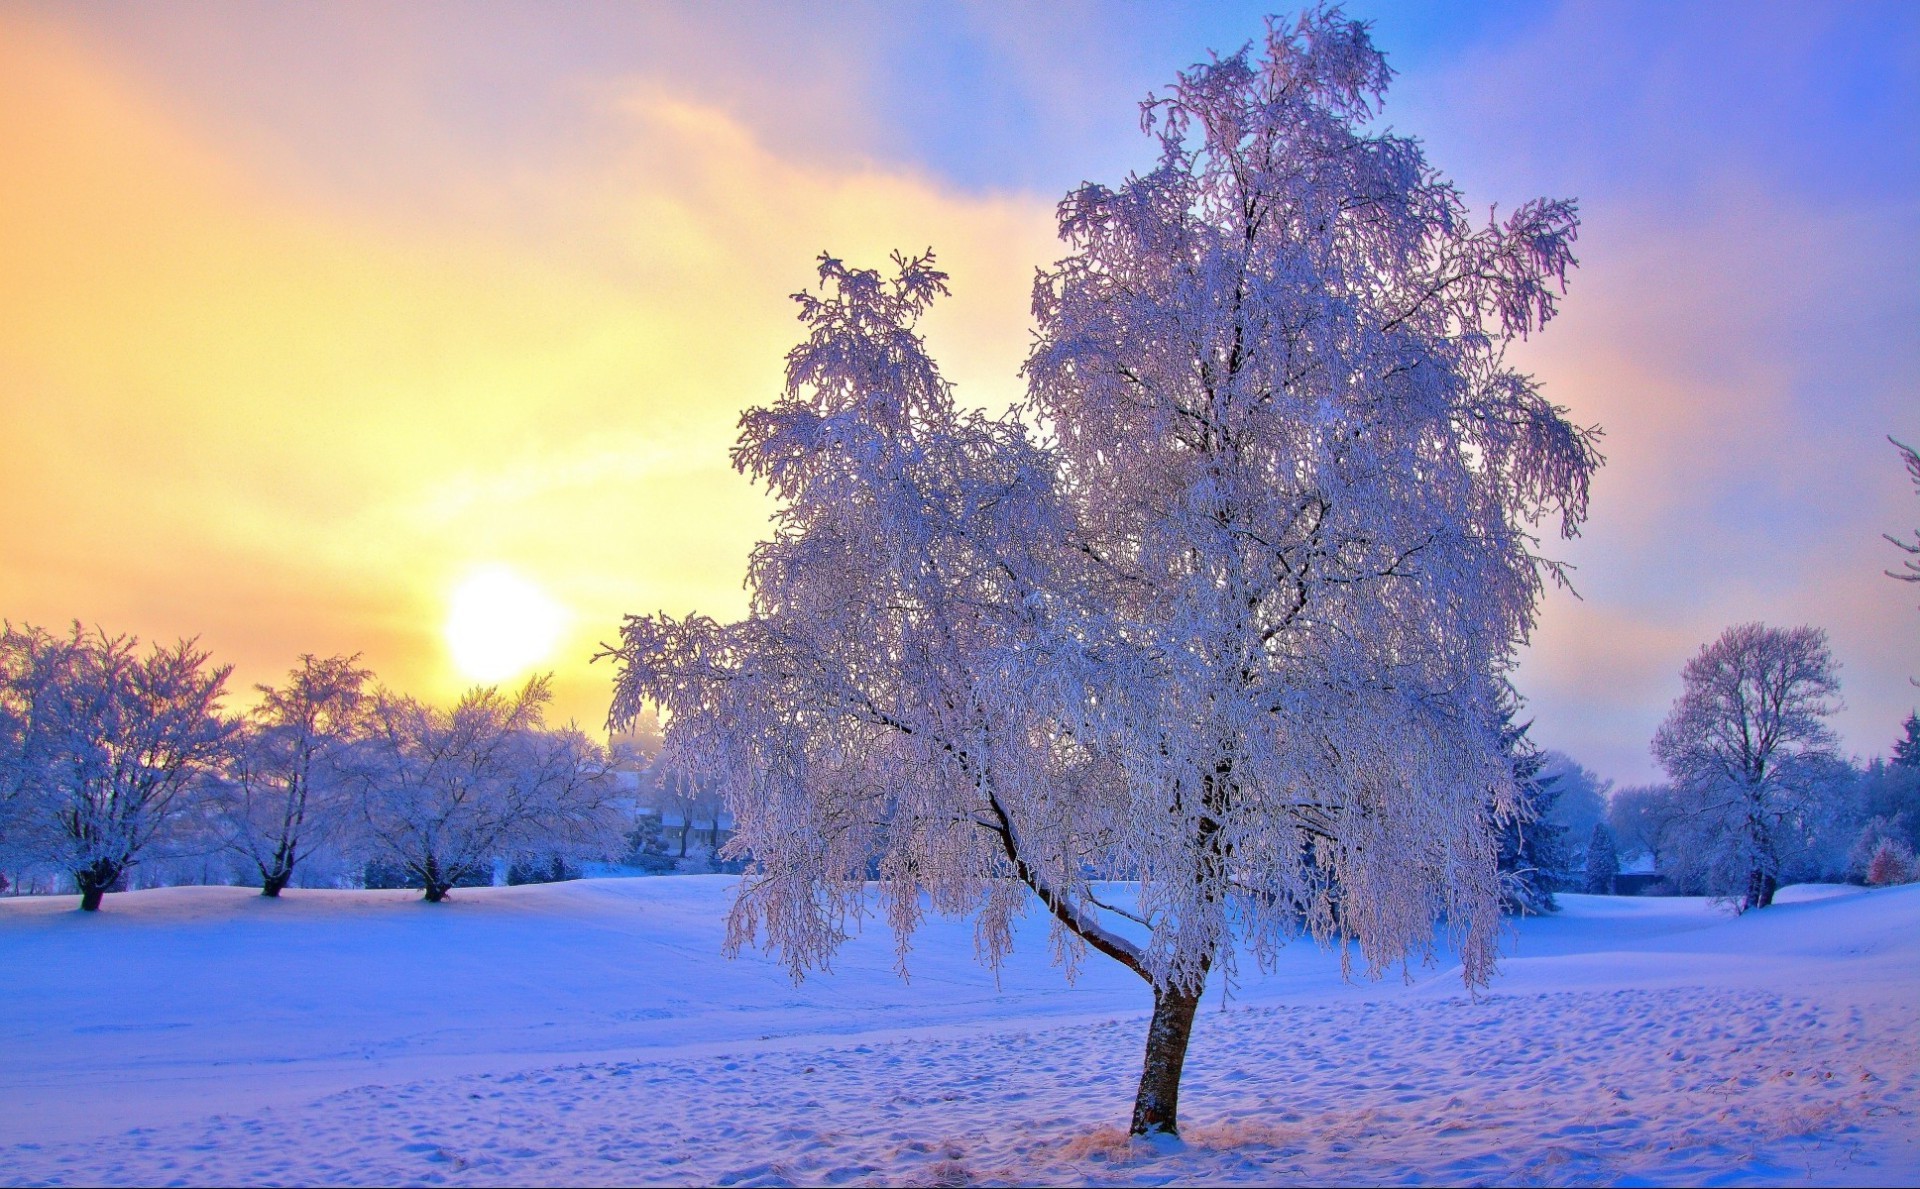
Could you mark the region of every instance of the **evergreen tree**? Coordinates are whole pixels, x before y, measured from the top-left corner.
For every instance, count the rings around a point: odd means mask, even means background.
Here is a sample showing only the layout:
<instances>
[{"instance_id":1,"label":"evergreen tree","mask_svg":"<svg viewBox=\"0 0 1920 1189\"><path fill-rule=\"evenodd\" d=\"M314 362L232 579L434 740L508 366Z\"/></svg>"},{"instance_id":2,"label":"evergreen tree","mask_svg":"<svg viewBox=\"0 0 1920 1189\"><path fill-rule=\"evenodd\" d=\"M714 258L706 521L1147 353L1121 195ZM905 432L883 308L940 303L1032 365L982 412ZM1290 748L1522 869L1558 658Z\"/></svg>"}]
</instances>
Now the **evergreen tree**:
<instances>
[{"instance_id":1,"label":"evergreen tree","mask_svg":"<svg viewBox=\"0 0 1920 1189\"><path fill-rule=\"evenodd\" d=\"M1511 765L1519 795L1519 811L1505 821L1501 829L1498 865L1503 887L1503 909L1510 913L1540 913L1557 911L1552 888L1567 859L1564 830L1548 816L1558 794L1558 776L1541 776L1546 756L1526 737L1531 724L1512 725L1512 706L1502 710L1502 744Z\"/></svg>"},{"instance_id":2,"label":"evergreen tree","mask_svg":"<svg viewBox=\"0 0 1920 1189\"><path fill-rule=\"evenodd\" d=\"M1617 846L1612 830L1605 822L1596 822L1588 846L1584 889L1590 894L1614 895L1620 868Z\"/></svg>"},{"instance_id":3,"label":"evergreen tree","mask_svg":"<svg viewBox=\"0 0 1920 1189\"><path fill-rule=\"evenodd\" d=\"M1903 723L1904 737L1894 744L1892 762L1896 765L1910 769L1920 769L1920 713L1910 712L1908 719Z\"/></svg>"}]
</instances>

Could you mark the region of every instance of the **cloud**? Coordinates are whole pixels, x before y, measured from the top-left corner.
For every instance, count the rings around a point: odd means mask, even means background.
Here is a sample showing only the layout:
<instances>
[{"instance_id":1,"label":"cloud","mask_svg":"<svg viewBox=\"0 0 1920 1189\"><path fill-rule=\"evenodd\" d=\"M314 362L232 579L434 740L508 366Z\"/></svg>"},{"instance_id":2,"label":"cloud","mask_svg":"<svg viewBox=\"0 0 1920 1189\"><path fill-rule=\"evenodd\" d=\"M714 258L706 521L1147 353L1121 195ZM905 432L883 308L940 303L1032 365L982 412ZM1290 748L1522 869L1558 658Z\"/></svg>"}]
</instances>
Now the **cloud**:
<instances>
[{"instance_id":1,"label":"cloud","mask_svg":"<svg viewBox=\"0 0 1920 1189\"><path fill-rule=\"evenodd\" d=\"M649 83L595 92L601 118L563 158L503 173L498 193L426 226L416 206L377 210L288 186L289 175L259 164L256 144L207 123L53 24L13 12L0 19L0 245L0 434L11 444L0 497L16 513L0 523L0 603L11 618L56 623L77 616L150 637L199 634L248 681L272 679L304 651L361 651L387 681L439 697L456 684L439 635L448 584L474 564L504 562L527 572L567 604L577 628L558 667L563 712L593 723L603 714L611 675L584 662L627 611L739 611L746 550L765 531L766 502L725 463L739 411L774 397L795 327L785 294L808 283L815 250L879 263L890 248L939 247L957 296L930 320L929 335L977 400L1000 403L1016 394L1031 268L1051 253L1050 205L1018 196L967 197L913 173L784 158L722 110Z\"/></svg>"}]
</instances>

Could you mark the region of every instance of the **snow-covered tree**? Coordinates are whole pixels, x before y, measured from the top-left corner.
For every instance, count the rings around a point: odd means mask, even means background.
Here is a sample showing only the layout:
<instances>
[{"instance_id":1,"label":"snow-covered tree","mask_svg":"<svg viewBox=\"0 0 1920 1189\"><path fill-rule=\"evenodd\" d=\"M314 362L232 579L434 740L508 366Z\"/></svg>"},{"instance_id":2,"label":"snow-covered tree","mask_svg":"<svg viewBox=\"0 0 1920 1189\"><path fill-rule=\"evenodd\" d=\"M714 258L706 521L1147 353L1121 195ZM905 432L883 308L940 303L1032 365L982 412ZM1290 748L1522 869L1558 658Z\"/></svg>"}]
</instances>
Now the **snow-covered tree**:
<instances>
[{"instance_id":1,"label":"snow-covered tree","mask_svg":"<svg viewBox=\"0 0 1920 1189\"><path fill-rule=\"evenodd\" d=\"M450 709L441 709L383 690L375 696L368 735L359 746L354 775L361 815L374 862L405 871L431 902L439 902L461 881L489 869L496 858L601 855L618 846L620 822L612 806L613 788L607 751L574 727L544 730L542 714L551 697L549 679L537 676L511 696L491 686L471 689Z\"/></svg>"},{"instance_id":2,"label":"snow-covered tree","mask_svg":"<svg viewBox=\"0 0 1920 1189\"><path fill-rule=\"evenodd\" d=\"M1132 1131L1176 1131L1179 1077L1203 983L1242 951L1263 962L1301 932L1359 952L1372 975L1432 955L1437 924L1452 930L1469 983L1489 976L1499 922L1498 821L1518 808L1499 725L1512 649L1527 635L1545 573L1529 526L1551 511L1569 533L1583 518L1593 441L1502 360L1503 344L1546 321L1572 261L1572 204L1528 202L1505 221L1476 226L1412 141L1366 128L1389 75L1363 24L1323 10L1269 29L1260 46L1192 68L1144 111L1161 153L1151 173L1069 194L1059 214L1071 255L1037 280L1038 340L1027 365L1030 423L960 410L913 328L945 283L929 257L897 258L893 277L823 261L820 293L800 296L809 338L790 355L785 398L746 415L734 462L782 501L776 536L754 553L748 620L629 618L618 653L615 721L664 705L669 758L719 781L754 859L729 923L733 946L763 935L798 974L823 964L868 903L861 883L872 861L902 953L924 910L975 912L981 955L1003 957L1026 889L1052 917L1056 952L1071 968L1089 947L1140 975L1155 999ZM1136 881L1126 904L1101 899L1097 879Z\"/></svg>"},{"instance_id":3,"label":"snow-covered tree","mask_svg":"<svg viewBox=\"0 0 1920 1189\"><path fill-rule=\"evenodd\" d=\"M1738 899L1742 910L1768 906L1786 868L1817 828L1823 799L1833 792L1840 765L1826 717L1835 710L1839 681L1823 630L1807 627L1780 629L1750 623L1732 626L1689 661L1683 670L1683 691L1654 736L1652 750L1682 798L1683 809L1704 831L1700 849L1688 857L1704 866L1711 891Z\"/></svg>"},{"instance_id":4,"label":"snow-covered tree","mask_svg":"<svg viewBox=\"0 0 1920 1189\"><path fill-rule=\"evenodd\" d=\"M1584 872L1584 891L1591 894L1614 895L1620 870L1619 856L1613 832L1604 821L1596 821L1593 826L1586 849Z\"/></svg>"},{"instance_id":5,"label":"snow-covered tree","mask_svg":"<svg viewBox=\"0 0 1920 1189\"><path fill-rule=\"evenodd\" d=\"M276 897L288 885L300 860L352 822L352 806L349 756L365 730L371 701L365 690L371 672L358 667L358 657L303 655L282 686L259 686L261 701L249 714L229 762L220 801L230 847L258 871L264 897Z\"/></svg>"},{"instance_id":6,"label":"snow-covered tree","mask_svg":"<svg viewBox=\"0 0 1920 1189\"><path fill-rule=\"evenodd\" d=\"M64 638L30 626L6 626L0 640L0 698L17 742L10 748L15 821L9 827L35 848L33 865L61 869L76 881L83 911L98 911L104 898L155 843L164 840L208 785L229 744L234 727L218 713L230 666L209 666L209 656L190 639L140 652L137 639L74 626Z\"/></svg>"}]
</instances>

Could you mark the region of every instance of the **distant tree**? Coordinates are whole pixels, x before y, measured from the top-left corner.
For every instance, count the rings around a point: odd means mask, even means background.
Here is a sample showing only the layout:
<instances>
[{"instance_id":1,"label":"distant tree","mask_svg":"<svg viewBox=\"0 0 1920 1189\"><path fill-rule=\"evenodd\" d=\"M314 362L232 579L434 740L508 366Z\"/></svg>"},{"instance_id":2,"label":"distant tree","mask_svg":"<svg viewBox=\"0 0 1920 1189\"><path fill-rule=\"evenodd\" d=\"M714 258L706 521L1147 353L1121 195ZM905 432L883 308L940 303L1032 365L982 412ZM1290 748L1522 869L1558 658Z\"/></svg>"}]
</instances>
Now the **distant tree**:
<instances>
[{"instance_id":1,"label":"distant tree","mask_svg":"<svg viewBox=\"0 0 1920 1189\"><path fill-rule=\"evenodd\" d=\"M26 631L16 633L11 624L0 624L0 867L34 866L46 853L47 847L32 836L42 824L42 815L32 812L32 796L38 789L27 778L26 752L32 709L30 695L35 686L30 674L37 662L32 649L26 647Z\"/></svg>"},{"instance_id":2,"label":"distant tree","mask_svg":"<svg viewBox=\"0 0 1920 1189\"><path fill-rule=\"evenodd\" d=\"M1595 823L1606 820L1612 783L1561 751L1547 750L1542 753L1541 779L1552 779L1555 795L1548 809L1548 820L1560 828L1565 864L1562 874L1568 882L1570 890L1584 885L1584 862L1585 848Z\"/></svg>"},{"instance_id":3,"label":"distant tree","mask_svg":"<svg viewBox=\"0 0 1920 1189\"><path fill-rule=\"evenodd\" d=\"M1733 626L1689 661L1683 671L1683 692L1656 733L1652 750L1683 797L1683 810L1705 828L1706 853L1695 856L1710 873L1708 879L1717 894L1737 896L1742 910L1769 906L1791 853L1805 844L1820 809L1820 798L1832 790L1838 763L1834 735L1824 720L1835 708L1839 682L1824 631L1808 627L1778 629L1752 623Z\"/></svg>"},{"instance_id":4,"label":"distant tree","mask_svg":"<svg viewBox=\"0 0 1920 1189\"><path fill-rule=\"evenodd\" d=\"M1594 442L1502 357L1506 345L1549 319L1570 269L1577 218L1570 202L1526 202L1504 221L1477 225L1413 140L1366 128L1390 75L1364 24L1318 9L1240 52L1191 68L1143 112L1160 152L1151 173L1073 191L1058 212L1070 255L1037 279L1027 416L989 417L958 406L915 328L946 282L929 257L897 258L892 277L823 259L820 292L799 295L807 339L790 354L784 398L744 416L734 462L781 501L774 537L754 552L745 621L629 617L622 631L614 719L665 706L668 757L720 782L754 861L729 919L733 947L764 937L798 975L823 964L869 904L865 875L876 864L887 916L903 947L926 911L975 912L982 956L1004 957L1026 889L1051 916L1059 955L1071 965L1090 947L1145 980L1155 1001L1130 1130L1174 1133L1184 1055L1207 976L1242 952L1264 961L1299 933L1360 950L1371 975L1433 956L1436 925L1452 930L1470 984L1489 975L1499 931L1498 821L1520 807L1498 728L1506 671L1549 573L1531 530L1551 514L1569 534L1584 517ZM1103 900L1098 880L1123 872L1137 890L1126 904Z\"/></svg>"},{"instance_id":5,"label":"distant tree","mask_svg":"<svg viewBox=\"0 0 1920 1189\"><path fill-rule=\"evenodd\" d=\"M276 897L291 881L298 863L319 843L337 834L351 819L349 757L367 728L371 703L365 687L372 674L358 666L358 657L304 655L281 687L260 685L261 701L250 713L234 747L220 801L229 845L258 871L264 897Z\"/></svg>"},{"instance_id":6,"label":"distant tree","mask_svg":"<svg viewBox=\"0 0 1920 1189\"><path fill-rule=\"evenodd\" d=\"M1669 829L1679 812L1673 790L1667 785L1622 787L1611 795L1605 820L1614 834L1617 852L1623 859L1646 855L1657 869L1665 870L1665 842Z\"/></svg>"},{"instance_id":7,"label":"distant tree","mask_svg":"<svg viewBox=\"0 0 1920 1189\"><path fill-rule=\"evenodd\" d=\"M612 807L613 788L607 751L572 727L550 732L542 727L544 708L551 698L549 678L536 676L512 696L490 686L471 690L446 711L383 690L375 697L368 737L360 747L355 770L360 809L375 860L407 873L429 902L440 902L459 882L490 870L495 858L605 853L618 843L618 819Z\"/></svg>"},{"instance_id":8,"label":"distant tree","mask_svg":"<svg viewBox=\"0 0 1920 1189\"><path fill-rule=\"evenodd\" d=\"M677 858L687 858L689 841L701 817L711 812L720 799L711 784L667 763L655 762L642 775L642 802L655 809L663 826L671 821L677 837Z\"/></svg>"},{"instance_id":9,"label":"distant tree","mask_svg":"<svg viewBox=\"0 0 1920 1189\"><path fill-rule=\"evenodd\" d=\"M40 846L39 864L66 870L79 889L83 911L95 911L145 853L187 815L225 754L234 729L218 712L230 666L209 667L209 655L189 639L139 652L136 638L86 630L76 622L64 638L33 627L6 625L0 640L2 700L17 741L11 749L18 829Z\"/></svg>"},{"instance_id":10,"label":"distant tree","mask_svg":"<svg viewBox=\"0 0 1920 1189\"><path fill-rule=\"evenodd\" d=\"M1856 824L1877 820L1898 824L1896 835L1913 848L1920 849L1920 769L1875 759L1858 772L1853 809Z\"/></svg>"},{"instance_id":11,"label":"distant tree","mask_svg":"<svg viewBox=\"0 0 1920 1189\"><path fill-rule=\"evenodd\" d=\"M1604 821L1594 822L1586 850L1585 863L1585 891L1591 894L1615 895L1617 881L1620 871L1620 862L1613 832Z\"/></svg>"},{"instance_id":12,"label":"distant tree","mask_svg":"<svg viewBox=\"0 0 1920 1189\"><path fill-rule=\"evenodd\" d=\"M509 863L506 874L506 883L510 886L564 882L580 878L580 869L568 856L557 853L523 855L515 858Z\"/></svg>"},{"instance_id":13,"label":"distant tree","mask_svg":"<svg viewBox=\"0 0 1920 1189\"><path fill-rule=\"evenodd\" d=\"M668 855L659 812L643 810L635 816L633 825L626 835L626 849L621 861L625 865L655 872L673 870L673 858Z\"/></svg>"},{"instance_id":14,"label":"distant tree","mask_svg":"<svg viewBox=\"0 0 1920 1189\"><path fill-rule=\"evenodd\" d=\"M1903 724L1903 737L1894 744L1892 755L1892 763L1900 767L1911 770L1920 770L1920 713L1911 712Z\"/></svg>"}]
</instances>

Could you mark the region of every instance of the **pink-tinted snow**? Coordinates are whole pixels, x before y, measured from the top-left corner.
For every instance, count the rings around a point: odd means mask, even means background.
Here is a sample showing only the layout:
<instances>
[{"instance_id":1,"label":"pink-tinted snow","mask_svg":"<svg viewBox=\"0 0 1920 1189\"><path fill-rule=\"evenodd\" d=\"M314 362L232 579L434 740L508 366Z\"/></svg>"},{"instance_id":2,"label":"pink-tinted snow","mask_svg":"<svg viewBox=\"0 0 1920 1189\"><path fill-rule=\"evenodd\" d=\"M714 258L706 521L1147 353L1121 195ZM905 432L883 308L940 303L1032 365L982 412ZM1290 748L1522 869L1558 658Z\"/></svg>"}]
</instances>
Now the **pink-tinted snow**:
<instances>
[{"instance_id":1,"label":"pink-tinted snow","mask_svg":"<svg viewBox=\"0 0 1920 1189\"><path fill-rule=\"evenodd\" d=\"M0 1179L10 1183L514 1183L861 1184L1467 1183L1912 1184L1920 1175L1920 890L1786 889L1778 907L1738 918L1701 900L1565 897L1561 915L1520 922L1492 991L1474 1002L1445 965L1379 984L1343 984L1336 959L1301 944L1269 975L1244 970L1224 1013L1216 990L1199 1022L1183 1095L1184 1143L1130 1144L1123 1134L1149 1001L1138 981L1094 955L1072 988L1046 961L1042 923L1030 918L999 985L974 963L966 925L936 921L918 937L904 985L882 927L848 943L833 973L796 987L764 956L718 956L729 878L616 880L457 892L449 905L427 906L405 893L292 891L278 904L233 888L174 889L113 896L100 916L77 914L73 898L0 900L6 1012L0 1022Z\"/></svg>"}]
</instances>

